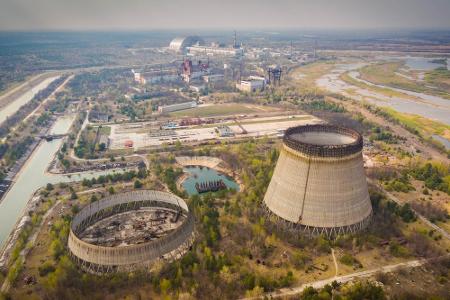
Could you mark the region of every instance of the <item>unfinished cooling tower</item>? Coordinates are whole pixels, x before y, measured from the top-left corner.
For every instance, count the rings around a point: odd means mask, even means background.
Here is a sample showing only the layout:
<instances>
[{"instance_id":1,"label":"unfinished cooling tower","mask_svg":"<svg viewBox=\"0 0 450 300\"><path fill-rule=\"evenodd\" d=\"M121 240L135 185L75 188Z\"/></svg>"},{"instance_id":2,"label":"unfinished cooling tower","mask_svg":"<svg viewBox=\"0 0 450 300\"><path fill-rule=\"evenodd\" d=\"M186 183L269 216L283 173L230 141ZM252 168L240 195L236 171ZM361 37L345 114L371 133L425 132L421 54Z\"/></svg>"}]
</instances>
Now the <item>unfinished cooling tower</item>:
<instances>
[{"instance_id":1,"label":"unfinished cooling tower","mask_svg":"<svg viewBox=\"0 0 450 300\"><path fill-rule=\"evenodd\" d=\"M290 128L286 130L280 155L270 183L264 199L265 208L270 215L275 216L278 221L293 229L303 231L312 235L323 234L330 236L355 232L364 228L368 225L372 212L367 186L362 157L363 140L359 133L350 129L328 125L309 125Z\"/></svg>"},{"instance_id":2,"label":"unfinished cooling tower","mask_svg":"<svg viewBox=\"0 0 450 300\"><path fill-rule=\"evenodd\" d=\"M168 261L180 258L188 251L193 242L194 226L194 217L184 200L173 194L165 192L149 190L140 190L112 195L87 205L73 218L68 239L68 248L72 257L82 269L90 273L99 274L124 271L128 272L140 269L150 269L156 261Z\"/></svg>"}]
</instances>

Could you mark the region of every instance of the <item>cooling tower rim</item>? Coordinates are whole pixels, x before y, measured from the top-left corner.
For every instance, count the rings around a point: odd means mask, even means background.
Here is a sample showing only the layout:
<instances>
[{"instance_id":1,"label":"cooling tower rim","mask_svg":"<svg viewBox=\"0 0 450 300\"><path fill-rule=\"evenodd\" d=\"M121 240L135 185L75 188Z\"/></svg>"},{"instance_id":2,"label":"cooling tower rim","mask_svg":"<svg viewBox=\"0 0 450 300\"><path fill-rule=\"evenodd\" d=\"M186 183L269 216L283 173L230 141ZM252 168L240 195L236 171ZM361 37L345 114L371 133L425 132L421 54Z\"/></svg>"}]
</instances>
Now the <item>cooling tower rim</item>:
<instances>
[{"instance_id":1,"label":"cooling tower rim","mask_svg":"<svg viewBox=\"0 0 450 300\"><path fill-rule=\"evenodd\" d=\"M283 141L284 144L291 149L309 156L322 157L344 157L362 151L363 145L363 139L360 133L352 129L334 125L320 124L316 124L312 125L308 125L292 127L287 129L284 136ZM334 133L347 136L353 138L353 142L341 144L326 144L328 145L308 143L293 137L294 134L300 134L307 132L321 132Z\"/></svg>"}]
</instances>

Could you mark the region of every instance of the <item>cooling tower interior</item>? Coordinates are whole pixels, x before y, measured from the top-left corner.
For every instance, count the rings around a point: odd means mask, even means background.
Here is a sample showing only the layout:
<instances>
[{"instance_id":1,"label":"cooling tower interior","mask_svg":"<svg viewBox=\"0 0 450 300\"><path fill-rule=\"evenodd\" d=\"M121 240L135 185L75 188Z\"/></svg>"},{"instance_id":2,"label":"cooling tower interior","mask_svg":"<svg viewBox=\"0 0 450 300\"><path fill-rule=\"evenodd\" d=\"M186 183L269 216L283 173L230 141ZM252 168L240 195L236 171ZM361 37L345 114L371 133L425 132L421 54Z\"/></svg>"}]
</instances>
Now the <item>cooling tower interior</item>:
<instances>
[{"instance_id":1,"label":"cooling tower interior","mask_svg":"<svg viewBox=\"0 0 450 300\"><path fill-rule=\"evenodd\" d=\"M363 141L362 136L354 130L330 125L308 125L290 128L286 131L277 164L264 199L265 210L280 222L293 229L303 231L311 235L324 234L331 237L336 235L355 232L364 229L369 223L372 213L372 209L368 192L362 157Z\"/></svg>"},{"instance_id":2,"label":"cooling tower interior","mask_svg":"<svg viewBox=\"0 0 450 300\"><path fill-rule=\"evenodd\" d=\"M193 241L194 223L194 218L184 200L173 194L161 191L141 190L112 195L86 205L72 220L68 241L68 248L72 257L82 269L90 273L99 274L124 271L128 272L140 269L149 269L157 261L168 261L180 258L187 252Z\"/></svg>"}]
</instances>

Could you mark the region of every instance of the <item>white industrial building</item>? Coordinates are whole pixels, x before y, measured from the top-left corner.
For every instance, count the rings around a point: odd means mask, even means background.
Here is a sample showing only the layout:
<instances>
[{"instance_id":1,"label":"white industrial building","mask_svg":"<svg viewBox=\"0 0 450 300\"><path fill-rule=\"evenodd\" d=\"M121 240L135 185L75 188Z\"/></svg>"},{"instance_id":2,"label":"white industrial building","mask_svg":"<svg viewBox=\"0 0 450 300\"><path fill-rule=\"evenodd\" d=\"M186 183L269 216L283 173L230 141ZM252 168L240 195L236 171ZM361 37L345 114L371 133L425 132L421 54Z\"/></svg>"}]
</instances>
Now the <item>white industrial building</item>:
<instances>
[{"instance_id":1,"label":"white industrial building","mask_svg":"<svg viewBox=\"0 0 450 300\"><path fill-rule=\"evenodd\" d=\"M158 108L158 112L162 114L176 111L188 109L197 107L197 102L195 101L190 101L192 102L187 102L170 105L163 106L159 106Z\"/></svg>"},{"instance_id":2,"label":"white industrial building","mask_svg":"<svg viewBox=\"0 0 450 300\"><path fill-rule=\"evenodd\" d=\"M253 92L260 91L264 90L266 83L266 81L264 77L256 76L250 76L245 80L241 80L241 82L236 84L236 88L241 91L248 92Z\"/></svg>"},{"instance_id":3,"label":"white industrial building","mask_svg":"<svg viewBox=\"0 0 450 300\"><path fill-rule=\"evenodd\" d=\"M216 127L216 132L217 132L219 137L229 137L234 136L234 133L229 126L225 125L221 125L221 126Z\"/></svg>"},{"instance_id":4,"label":"white industrial building","mask_svg":"<svg viewBox=\"0 0 450 300\"><path fill-rule=\"evenodd\" d=\"M203 85L190 85L189 87L189 91L190 90L194 92L200 93L201 92L205 89L205 86Z\"/></svg>"},{"instance_id":5,"label":"white industrial building","mask_svg":"<svg viewBox=\"0 0 450 300\"><path fill-rule=\"evenodd\" d=\"M188 53L192 55L200 55L217 56L238 57L243 56L243 49L241 48L222 47L216 46L209 46L195 45L186 48Z\"/></svg>"},{"instance_id":6,"label":"white industrial building","mask_svg":"<svg viewBox=\"0 0 450 300\"><path fill-rule=\"evenodd\" d=\"M151 84L163 82L173 82L180 81L181 79L180 75L172 70L161 70L143 73L132 70L132 71L134 75L134 80L140 84L144 85L148 83L149 84Z\"/></svg>"}]
</instances>

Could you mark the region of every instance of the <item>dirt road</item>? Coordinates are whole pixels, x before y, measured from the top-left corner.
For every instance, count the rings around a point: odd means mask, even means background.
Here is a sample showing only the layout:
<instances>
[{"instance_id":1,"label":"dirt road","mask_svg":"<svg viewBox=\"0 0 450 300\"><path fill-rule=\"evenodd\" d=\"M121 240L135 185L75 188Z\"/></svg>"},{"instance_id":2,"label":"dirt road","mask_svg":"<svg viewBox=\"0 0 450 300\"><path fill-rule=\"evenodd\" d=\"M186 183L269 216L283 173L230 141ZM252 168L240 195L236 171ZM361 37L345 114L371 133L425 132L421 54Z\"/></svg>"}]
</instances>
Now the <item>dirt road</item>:
<instances>
[{"instance_id":1,"label":"dirt road","mask_svg":"<svg viewBox=\"0 0 450 300\"><path fill-rule=\"evenodd\" d=\"M281 289L275 292L265 294L259 297L248 298L244 298L243 300L271 298L278 298L292 296L299 294L307 287L312 287L317 289L322 287L335 281L339 283L345 283L356 279L369 277L374 275L377 273L388 273L396 271L403 268L413 268L421 266L430 261L425 259L421 259L419 260L412 260L407 262L389 265L381 267L349 274L317 281L303 284L299 286L291 288L287 288Z\"/></svg>"}]
</instances>

